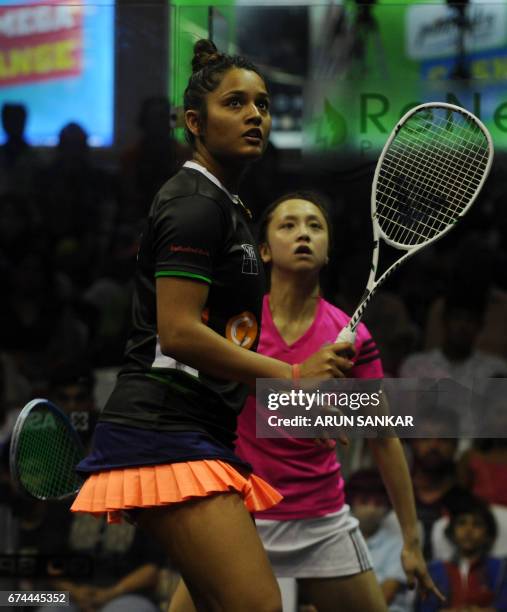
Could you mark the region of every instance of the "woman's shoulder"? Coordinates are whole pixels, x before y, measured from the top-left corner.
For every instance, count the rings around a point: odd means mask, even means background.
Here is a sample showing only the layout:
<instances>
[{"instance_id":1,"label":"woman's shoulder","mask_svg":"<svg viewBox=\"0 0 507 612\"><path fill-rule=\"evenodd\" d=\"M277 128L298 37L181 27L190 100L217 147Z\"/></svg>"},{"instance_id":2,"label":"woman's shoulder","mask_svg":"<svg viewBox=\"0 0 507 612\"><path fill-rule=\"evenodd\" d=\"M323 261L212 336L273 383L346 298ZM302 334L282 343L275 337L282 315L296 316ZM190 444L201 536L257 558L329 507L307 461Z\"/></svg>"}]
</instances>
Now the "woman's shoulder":
<instances>
[{"instance_id":1,"label":"woman's shoulder","mask_svg":"<svg viewBox=\"0 0 507 612\"><path fill-rule=\"evenodd\" d=\"M345 325L350 319L350 318L345 312L335 305L325 299L321 297L320 300L320 305L322 310L325 315L340 323L341 325Z\"/></svg>"},{"instance_id":2,"label":"woman's shoulder","mask_svg":"<svg viewBox=\"0 0 507 612\"><path fill-rule=\"evenodd\" d=\"M350 315L337 306L333 304L322 298L321 299L322 307L325 315L333 320L341 327L342 327L348 324L351 318ZM371 337L365 325L360 323L357 329L358 336L363 337Z\"/></svg>"},{"instance_id":3,"label":"woman's shoulder","mask_svg":"<svg viewBox=\"0 0 507 612\"><path fill-rule=\"evenodd\" d=\"M175 216L182 223L199 221L206 223L214 223L214 219L220 218L226 226L231 224L231 206L226 195L216 186L204 177L199 176L200 173L182 168L178 173L164 184L155 197L148 216L154 220L174 220Z\"/></svg>"},{"instance_id":4,"label":"woman's shoulder","mask_svg":"<svg viewBox=\"0 0 507 612\"><path fill-rule=\"evenodd\" d=\"M155 203L159 204L178 199L197 199L210 200L221 206L228 206L228 199L225 193L221 189L199 172L185 167L183 167L161 187L155 198Z\"/></svg>"}]
</instances>

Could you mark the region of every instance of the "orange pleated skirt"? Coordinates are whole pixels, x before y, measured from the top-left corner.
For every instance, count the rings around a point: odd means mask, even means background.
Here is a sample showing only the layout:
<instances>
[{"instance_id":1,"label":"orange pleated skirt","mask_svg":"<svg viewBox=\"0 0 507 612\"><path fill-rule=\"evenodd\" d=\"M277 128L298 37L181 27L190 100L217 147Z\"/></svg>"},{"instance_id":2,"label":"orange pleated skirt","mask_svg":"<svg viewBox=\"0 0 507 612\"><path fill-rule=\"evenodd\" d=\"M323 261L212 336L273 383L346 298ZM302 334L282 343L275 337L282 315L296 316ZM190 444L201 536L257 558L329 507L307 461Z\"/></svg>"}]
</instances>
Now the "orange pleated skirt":
<instances>
[{"instance_id":1,"label":"orange pleated skirt","mask_svg":"<svg viewBox=\"0 0 507 612\"><path fill-rule=\"evenodd\" d=\"M247 509L251 512L258 512L276 505L283 497L262 479L252 474L244 476L228 463L218 460L197 460L195 461L118 469L94 473L87 478L71 507L71 512L84 512L99 516L107 514L108 523L119 523L130 510L175 504L219 493L234 491L241 495Z\"/></svg>"}]
</instances>

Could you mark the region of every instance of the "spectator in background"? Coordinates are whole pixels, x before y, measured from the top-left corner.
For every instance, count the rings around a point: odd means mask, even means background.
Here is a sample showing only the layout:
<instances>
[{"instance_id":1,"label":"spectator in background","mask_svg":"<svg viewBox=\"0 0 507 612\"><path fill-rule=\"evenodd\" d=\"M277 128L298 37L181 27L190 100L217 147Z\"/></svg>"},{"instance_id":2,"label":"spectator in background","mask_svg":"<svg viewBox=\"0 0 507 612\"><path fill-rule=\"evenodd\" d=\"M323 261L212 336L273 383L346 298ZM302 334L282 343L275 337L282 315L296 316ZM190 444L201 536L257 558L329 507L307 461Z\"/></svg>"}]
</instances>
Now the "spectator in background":
<instances>
[{"instance_id":1,"label":"spectator in background","mask_svg":"<svg viewBox=\"0 0 507 612\"><path fill-rule=\"evenodd\" d=\"M382 359L386 378L398 376L400 367L407 356L413 352L419 335L419 330L410 318L408 311L404 303L396 294L385 291L380 291L365 312L364 321L375 337Z\"/></svg>"},{"instance_id":2,"label":"spectator in background","mask_svg":"<svg viewBox=\"0 0 507 612\"><path fill-rule=\"evenodd\" d=\"M186 160L190 160L192 156L189 148L176 140L171 134L172 127L171 110L167 97L149 97L143 101L138 117L138 126L141 132L140 140L122 153L121 158L122 212L123 219L130 222L144 219L148 211L147 207L163 184L177 172Z\"/></svg>"},{"instance_id":3,"label":"spectator in background","mask_svg":"<svg viewBox=\"0 0 507 612\"><path fill-rule=\"evenodd\" d=\"M69 512L67 507L60 506L53 509L44 528L50 533L57 534L58 548L53 544L52 554L80 556L89 563L80 566L90 568L92 572L74 576L64 575L58 576L59 567L51 568L54 578L48 580L52 589L70 591L71 605L70 612L159 612L157 591L160 567L165 561L164 556L151 539L128 523L116 524L108 524L104 517L97 518L85 514L74 515ZM39 612L46 612L46 608L41 608Z\"/></svg>"},{"instance_id":4,"label":"spectator in background","mask_svg":"<svg viewBox=\"0 0 507 612\"><path fill-rule=\"evenodd\" d=\"M489 503L507 506L507 440L503 438L491 438L478 441L471 450L466 452L460 465L463 477L462 483L469 487L478 496Z\"/></svg>"},{"instance_id":5,"label":"spectator in background","mask_svg":"<svg viewBox=\"0 0 507 612\"><path fill-rule=\"evenodd\" d=\"M41 163L39 157L25 139L25 130L27 118L27 111L25 106L20 104L4 103L1 112L2 127L6 135L6 141L0 147L0 194L7 192L22 196L27 196L31 199L35 197L37 179L41 168Z\"/></svg>"},{"instance_id":6,"label":"spectator in background","mask_svg":"<svg viewBox=\"0 0 507 612\"><path fill-rule=\"evenodd\" d=\"M153 612L158 611L158 587L159 569L164 558L153 541L130 524L108 525L104 518L96 518L90 515L74 515L69 512L69 502L47 502L22 497L12 490L0 500L0 514L2 521L0 528L0 552L16 555L19 563L3 567L3 576L10 579L10 590L54 590L71 592L69 612ZM38 612L48 612L53 609L42 606Z\"/></svg>"},{"instance_id":7,"label":"spectator in background","mask_svg":"<svg viewBox=\"0 0 507 612\"><path fill-rule=\"evenodd\" d=\"M455 457L458 443L456 439L435 437L409 439L409 443L412 454L412 477L418 518L423 528L423 551L426 559L430 561L433 557L431 534L434 523L443 515L470 498L470 493L459 485L457 479Z\"/></svg>"},{"instance_id":8,"label":"spectator in background","mask_svg":"<svg viewBox=\"0 0 507 612\"><path fill-rule=\"evenodd\" d=\"M434 561L429 567L431 575L441 591L446 595L447 600L444 605L432 595L419 604L419 612L433 612L440 610L450 612L502 612L507 610L507 582L506 561L491 557L489 553L496 536L496 524L492 513L484 503L476 498L453 510L446 534L455 547L455 558L451 561Z\"/></svg>"},{"instance_id":9,"label":"spectator in background","mask_svg":"<svg viewBox=\"0 0 507 612\"><path fill-rule=\"evenodd\" d=\"M27 197L11 192L0 193L0 271L4 274L7 267L15 266L26 250L28 245L32 248L46 248L48 240L45 234L41 231L40 220L35 213Z\"/></svg>"},{"instance_id":10,"label":"spectator in background","mask_svg":"<svg viewBox=\"0 0 507 612\"><path fill-rule=\"evenodd\" d=\"M449 393L440 393L440 410L443 401L446 407L455 411L454 435L464 437L473 436L480 406L469 401L471 389L477 395L483 394L487 388L490 377L507 377L507 362L499 357L476 349L476 340L482 324L487 295L483 292L474 293L462 287L459 291L455 289L446 296L444 309L442 346L409 356L400 366L400 377L407 378L451 379L439 384L442 390L447 385ZM466 448L466 441L460 448Z\"/></svg>"},{"instance_id":11,"label":"spectator in background","mask_svg":"<svg viewBox=\"0 0 507 612\"><path fill-rule=\"evenodd\" d=\"M111 239L111 245L107 256L104 260L98 277L86 290L82 296L83 300L95 312L95 321L94 332L91 339L90 350L95 368L111 367L120 365L122 360L126 341L130 325L132 296L134 285L133 280L137 253L139 245L139 236L136 228L123 223L116 227Z\"/></svg>"},{"instance_id":12,"label":"spectator in background","mask_svg":"<svg viewBox=\"0 0 507 612\"><path fill-rule=\"evenodd\" d=\"M15 354L0 351L0 444L6 441L9 437L18 415L24 404L31 399L31 387L29 381L23 376L19 370Z\"/></svg>"},{"instance_id":13,"label":"spectator in background","mask_svg":"<svg viewBox=\"0 0 507 612\"><path fill-rule=\"evenodd\" d=\"M476 347L479 351L494 355L503 359L507 359L507 291L498 287L492 287L488 293L485 313L476 340ZM429 309L426 329L425 346L428 351L439 346L445 333L444 298L440 297L434 301Z\"/></svg>"},{"instance_id":14,"label":"spectator in background","mask_svg":"<svg viewBox=\"0 0 507 612\"><path fill-rule=\"evenodd\" d=\"M0 350L11 356L14 361L17 371L29 381L32 395L45 392L48 372L57 365L78 357L86 351L88 338L87 329L75 315L70 305L62 296L54 275L48 253L40 250L30 250L29 244L15 268L9 268L8 273L4 279L5 296L0 302Z\"/></svg>"},{"instance_id":15,"label":"spectator in background","mask_svg":"<svg viewBox=\"0 0 507 612\"><path fill-rule=\"evenodd\" d=\"M352 513L359 521L359 527L366 540L372 559L373 567L390 612L410 612L413 597L407 590L406 577L401 564L401 554L403 543L401 532L396 522L388 520L391 509L388 496L379 473L375 470L366 469L353 473L346 484L346 494Z\"/></svg>"},{"instance_id":16,"label":"spectator in background","mask_svg":"<svg viewBox=\"0 0 507 612\"><path fill-rule=\"evenodd\" d=\"M465 387L470 387L473 382L486 379L495 376L507 376L507 362L499 357L481 351L476 348L476 342L483 320L486 303L486 295L469 292L468 287L448 294L445 298L443 317L443 331L442 342L439 347L409 356L403 363L400 369L400 375L404 378L450 378Z\"/></svg>"},{"instance_id":17,"label":"spectator in background","mask_svg":"<svg viewBox=\"0 0 507 612\"><path fill-rule=\"evenodd\" d=\"M507 287L505 271L506 255L504 251L494 250L484 246L484 238L473 236L466 236L461 245L454 253L454 261L448 273L448 284L453 287L473 288L473 293L484 295L483 311L475 340L475 348L480 351L507 359ZM439 297L433 301L428 312L425 335L425 348L429 350L442 345L445 334L445 297ZM506 216L503 212L504 207L502 198L502 213L494 216L496 232L500 228ZM464 303L474 299L468 291L462 290Z\"/></svg>"},{"instance_id":18,"label":"spectator in background","mask_svg":"<svg viewBox=\"0 0 507 612\"><path fill-rule=\"evenodd\" d=\"M92 370L86 362L73 361L60 365L51 372L49 377L48 398L67 414L72 424L78 433L85 448L87 448L93 434L98 417L98 411L96 406L94 394L95 378Z\"/></svg>"},{"instance_id":19,"label":"spectator in background","mask_svg":"<svg viewBox=\"0 0 507 612\"><path fill-rule=\"evenodd\" d=\"M44 226L53 243L55 257L54 266L67 276L73 285L82 288L92 281L109 245L109 239L114 225L117 208L115 188L112 180L104 170L98 167L92 162L87 134L81 126L75 123L69 123L62 128L53 161L43 173L40 206Z\"/></svg>"},{"instance_id":20,"label":"spectator in background","mask_svg":"<svg viewBox=\"0 0 507 612\"><path fill-rule=\"evenodd\" d=\"M68 590L71 595L70 612L157 612L159 568L165 558L150 538L139 532L130 524L108 525L106 520L83 514L73 514L68 511L71 500L55 503L45 502L20 496L9 483L7 456L8 444L1 446L2 456L0 479L0 552L26 556L27 562L13 569L9 588L27 590ZM71 362L50 372L49 398L64 410L77 430L84 444L88 446L96 417L94 397L94 376L88 365L82 362ZM38 612L47 612L43 606ZM8 576L8 566L3 575Z\"/></svg>"}]
</instances>

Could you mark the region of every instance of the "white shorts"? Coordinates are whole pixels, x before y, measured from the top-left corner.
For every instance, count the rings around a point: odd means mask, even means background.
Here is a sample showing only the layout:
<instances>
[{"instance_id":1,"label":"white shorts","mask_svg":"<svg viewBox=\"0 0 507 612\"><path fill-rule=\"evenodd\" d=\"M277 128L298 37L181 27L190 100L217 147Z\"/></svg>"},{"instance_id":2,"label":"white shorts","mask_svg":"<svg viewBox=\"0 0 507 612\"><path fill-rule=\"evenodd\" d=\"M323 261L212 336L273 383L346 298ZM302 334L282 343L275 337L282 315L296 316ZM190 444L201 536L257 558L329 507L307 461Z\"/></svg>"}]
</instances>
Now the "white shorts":
<instances>
[{"instance_id":1,"label":"white shorts","mask_svg":"<svg viewBox=\"0 0 507 612\"><path fill-rule=\"evenodd\" d=\"M365 541L359 529L357 519L352 516L348 505L344 505L339 511L318 518L289 520L272 520L256 519L257 528L276 576L298 578L328 578L354 575L372 569L371 557Z\"/></svg>"}]
</instances>

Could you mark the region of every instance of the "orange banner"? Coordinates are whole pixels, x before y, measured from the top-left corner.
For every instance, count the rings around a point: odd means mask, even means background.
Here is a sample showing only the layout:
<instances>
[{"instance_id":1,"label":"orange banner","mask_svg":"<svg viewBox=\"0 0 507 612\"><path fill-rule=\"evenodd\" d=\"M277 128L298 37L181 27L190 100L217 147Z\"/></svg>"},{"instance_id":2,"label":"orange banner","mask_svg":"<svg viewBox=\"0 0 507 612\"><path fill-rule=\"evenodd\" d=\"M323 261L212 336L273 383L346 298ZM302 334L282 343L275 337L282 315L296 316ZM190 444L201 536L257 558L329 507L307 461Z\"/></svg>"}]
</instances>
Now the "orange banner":
<instances>
[{"instance_id":1,"label":"orange banner","mask_svg":"<svg viewBox=\"0 0 507 612\"><path fill-rule=\"evenodd\" d=\"M40 81L80 75L82 70L83 34L83 6L67 6L56 0L44 0L44 4L39 3L25 4L16 6L0 7L0 87L7 85L32 83Z\"/></svg>"}]
</instances>

